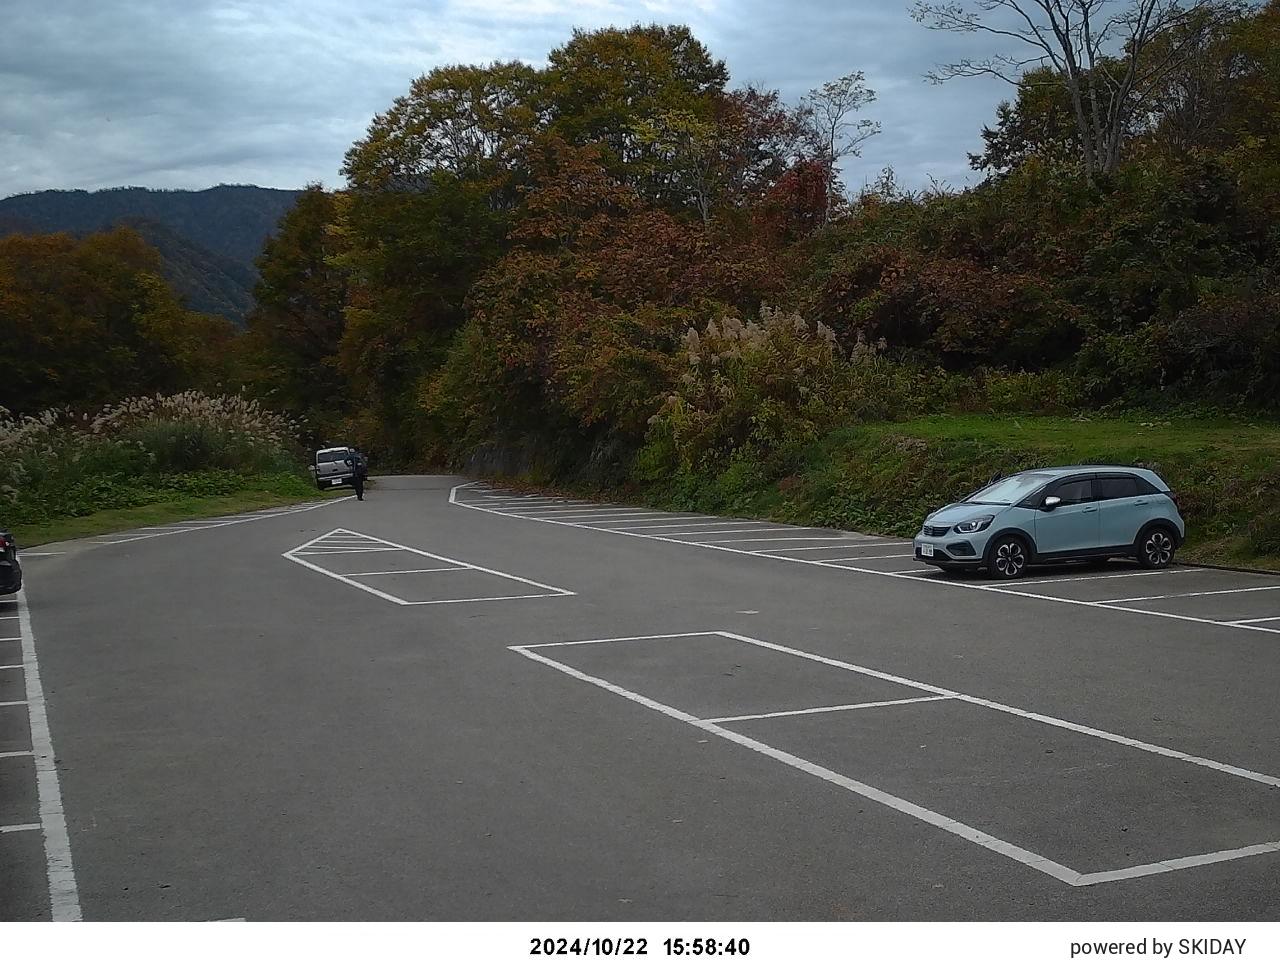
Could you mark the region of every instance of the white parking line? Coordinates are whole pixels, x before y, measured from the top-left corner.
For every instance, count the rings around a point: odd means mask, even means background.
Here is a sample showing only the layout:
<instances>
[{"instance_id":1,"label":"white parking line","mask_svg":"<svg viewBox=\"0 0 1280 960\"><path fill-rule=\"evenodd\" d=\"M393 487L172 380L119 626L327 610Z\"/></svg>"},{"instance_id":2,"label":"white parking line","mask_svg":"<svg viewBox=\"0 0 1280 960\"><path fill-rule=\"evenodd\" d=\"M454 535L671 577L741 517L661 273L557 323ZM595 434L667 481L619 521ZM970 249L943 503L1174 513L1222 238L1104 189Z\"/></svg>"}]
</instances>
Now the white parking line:
<instances>
[{"instance_id":1,"label":"white parking line","mask_svg":"<svg viewBox=\"0 0 1280 960\"><path fill-rule=\"evenodd\" d=\"M882 554L869 556L865 555L859 556L840 558L831 558L815 561L817 565L837 564L845 562L887 559L894 559L908 557L913 557L912 552L904 553Z\"/></svg>"},{"instance_id":2,"label":"white parking line","mask_svg":"<svg viewBox=\"0 0 1280 960\"><path fill-rule=\"evenodd\" d=\"M348 501L355 497L347 496L288 508L277 512L240 515L224 518L210 518L206 520L184 521L177 521L167 529L160 529L156 532L134 536L121 537L117 534L100 535L94 538L99 544L108 545L123 544L161 537L223 527L309 511Z\"/></svg>"},{"instance_id":3,"label":"white parking line","mask_svg":"<svg viewBox=\"0 0 1280 960\"><path fill-rule=\"evenodd\" d=\"M946 577L930 576L935 571L910 569L891 570L847 566L840 568L868 575L904 579L928 576L923 582L949 588L974 590L1047 602L1072 605L1226 628L1280 635L1280 629L1260 624L1238 623L1138 607L1120 606L1114 601L1104 604L1099 602L1032 592L997 585L966 582ZM725 552L740 555L820 567L821 562L782 554L780 550L767 552L745 550L709 541L684 541L634 530L604 529L551 518L507 514L458 498L459 491L468 489L469 483L455 485L450 491L449 504L502 516L515 516L520 519L590 530L621 536L628 536Z\"/></svg>"},{"instance_id":4,"label":"white parking line","mask_svg":"<svg viewBox=\"0 0 1280 960\"><path fill-rule=\"evenodd\" d=\"M11 665L0 665L0 670L19 670L24 669L24 664L13 664Z\"/></svg>"},{"instance_id":5,"label":"white parking line","mask_svg":"<svg viewBox=\"0 0 1280 960\"><path fill-rule=\"evenodd\" d=\"M298 551L298 555L313 555L317 556L326 555L360 554L382 552L397 552L397 548L352 548L348 549L309 549L305 551Z\"/></svg>"},{"instance_id":6,"label":"white parking line","mask_svg":"<svg viewBox=\"0 0 1280 960\"><path fill-rule=\"evenodd\" d=\"M1137 577L1163 576L1199 572L1228 572L1206 568L1188 568L1180 567L1175 569L1113 573L1089 574L1052 578L1041 578L1031 575L1031 579L1023 581L1021 586L1028 587L1044 584Z\"/></svg>"},{"instance_id":7,"label":"white parking line","mask_svg":"<svg viewBox=\"0 0 1280 960\"><path fill-rule=\"evenodd\" d=\"M718 724L732 722L777 718L846 711L948 700L955 699L947 696L926 696L882 701L868 702L765 713L723 717L707 719L705 722Z\"/></svg>"},{"instance_id":8,"label":"white parking line","mask_svg":"<svg viewBox=\"0 0 1280 960\"><path fill-rule=\"evenodd\" d=\"M722 529L718 527L708 527L700 529L668 532L667 536L702 536L708 534L716 535L723 534L771 532L782 532L780 528L769 526L754 526L752 527L731 527L727 529Z\"/></svg>"},{"instance_id":9,"label":"white parking line","mask_svg":"<svg viewBox=\"0 0 1280 960\"><path fill-rule=\"evenodd\" d=\"M282 553L282 557L321 574L398 605L409 606L542 598L564 596L576 596L574 592L442 555L436 554L344 528L337 529ZM529 585L550 592L546 593L415 601L401 598L353 579L354 575L337 573L301 558L313 545L334 534L361 537L390 549L384 552L403 551L446 563L458 567Z\"/></svg>"},{"instance_id":10,"label":"white parking line","mask_svg":"<svg viewBox=\"0 0 1280 960\"><path fill-rule=\"evenodd\" d=\"M671 515L664 515L659 518L609 521L609 527L620 527L626 523L626 529L643 530L663 529L681 527L695 527L723 524L727 522L744 522L742 521L727 521L717 518L705 518L695 516L679 522L667 522ZM656 523L659 519L665 522Z\"/></svg>"},{"instance_id":11,"label":"white parking line","mask_svg":"<svg viewBox=\"0 0 1280 960\"><path fill-rule=\"evenodd\" d=\"M77 921L81 919L81 911L61 793L56 759L45 707L45 698L24 590L17 594L19 608L28 713L28 723L36 774L37 796L41 828L43 833L51 916L54 921Z\"/></svg>"},{"instance_id":12,"label":"white parking line","mask_svg":"<svg viewBox=\"0 0 1280 960\"><path fill-rule=\"evenodd\" d=\"M355 577L382 576L408 574L435 573L436 572L454 572L466 570L466 567L456 566L458 567L440 567L400 570L392 570L345 574L346 576Z\"/></svg>"},{"instance_id":13,"label":"white parking line","mask_svg":"<svg viewBox=\"0 0 1280 960\"><path fill-rule=\"evenodd\" d=\"M17 832L32 831L37 831L41 829L41 823L26 823L28 824L0 825L0 834Z\"/></svg>"},{"instance_id":14,"label":"white parking line","mask_svg":"<svg viewBox=\"0 0 1280 960\"><path fill-rule=\"evenodd\" d=\"M708 544L733 543L783 542L794 541L845 540L847 538L836 536L815 536L813 537L792 537L756 538L717 540L708 540L702 542Z\"/></svg>"},{"instance_id":15,"label":"white parking line","mask_svg":"<svg viewBox=\"0 0 1280 960\"><path fill-rule=\"evenodd\" d=\"M610 509L577 510L566 513L555 512L544 514L536 514L540 517L544 516L562 520L577 519L621 519L625 517L635 517L646 516L653 517L666 515L660 512L622 508ZM529 516L530 514L520 513L522 514L509 513L510 516Z\"/></svg>"},{"instance_id":16,"label":"white parking line","mask_svg":"<svg viewBox=\"0 0 1280 960\"><path fill-rule=\"evenodd\" d=\"M1269 617L1248 619L1231 621L1226 621L1229 623L1234 625L1243 624L1248 624L1280 621L1280 616L1275 617Z\"/></svg>"},{"instance_id":17,"label":"white parking line","mask_svg":"<svg viewBox=\"0 0 1280 960\"><path fill-rule=\"evenodd\" d=\"M1107 604L1154 600L1175 599L1191 597L1210 596L1246 593L1263 591L1280 590L1280 585L1263 586L1206 591L1202 591L1152 596L1143 596L1119 598L1095 601L1096 603Z\"/></svg>"},{"instance_id":18,"label":"white parking line","mask_svg":"<svg viewBox=\"0 0 1280 960\"><path fill-rule=\"evenodd\" d=\"M579 643L616 643L703 636L724 637L935 694L937 699L959 700L1210 769L1270 786L1280 786L1279 778L1041 714L823 656L726 631L715 630L696 633L596 639L585 641L510 646L511 651L718 737L736 743L865 798L922 821L1073 886L1087 886L1130 879L1280 851L1280 840L1107 871L1083 873L954 819L719 725L737 719L755 719L770 716L702 719L533 651L543 648L575 645Z\"/></svg>"},{"instance_id":19,"label":"white parking line","mask_svg":"<svg viewBox=\"0 0 1280 960\"><path fill-rule=\"evenodd\" d=\"M0 759L32 757L34 755L32 751L10 751L6 752L0 752Z\"/></svg>"},{"instance_id":20,"label":"white parking line","mask_svg":"<svg viewBox=\"0 0 1280 960\"><path fill-rule=\"evenodd\" d=\"M848 537L848 545L837 544L824 546L792 547L749 551L753 554L765 556L793 552L850 549L883 548L909 545L909 542L896 542L886 538L861 537L856 535Z\"/></svg>"}]
</instances>

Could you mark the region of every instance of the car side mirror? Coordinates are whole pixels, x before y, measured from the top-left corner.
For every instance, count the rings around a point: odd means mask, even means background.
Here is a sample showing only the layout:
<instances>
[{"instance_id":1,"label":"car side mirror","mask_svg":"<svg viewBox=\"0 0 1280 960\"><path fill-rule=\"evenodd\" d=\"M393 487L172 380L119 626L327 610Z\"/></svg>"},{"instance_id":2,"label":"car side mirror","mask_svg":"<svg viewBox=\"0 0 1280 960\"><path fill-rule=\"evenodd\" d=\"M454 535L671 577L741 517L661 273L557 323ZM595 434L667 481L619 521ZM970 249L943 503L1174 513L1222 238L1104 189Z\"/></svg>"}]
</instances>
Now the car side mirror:
<instances>
[{"instance_id":1,"label":"car side mirror","mask_svg":"<svg viewBox=\"0 0 1280 960\"><path fill-rule=\"evenodd\" d=\"M1047 496L1042 503L1042 509L1046 511L1052 511L1062 503L1061 498L1056 496Z\"/></svg>"}]
</instances>

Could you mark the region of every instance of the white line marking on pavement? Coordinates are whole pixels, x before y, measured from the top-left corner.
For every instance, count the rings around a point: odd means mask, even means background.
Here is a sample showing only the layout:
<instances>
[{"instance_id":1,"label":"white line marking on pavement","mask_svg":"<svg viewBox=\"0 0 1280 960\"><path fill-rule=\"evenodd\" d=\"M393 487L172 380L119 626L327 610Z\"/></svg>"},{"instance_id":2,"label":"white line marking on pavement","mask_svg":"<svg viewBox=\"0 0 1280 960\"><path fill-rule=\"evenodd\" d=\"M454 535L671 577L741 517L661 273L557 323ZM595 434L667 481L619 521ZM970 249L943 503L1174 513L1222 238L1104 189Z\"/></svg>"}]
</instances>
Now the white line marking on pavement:
<instances>
[{"instance_id":1,"label":"white line marking on pavement","mask_svg":"<svg viewBox=\"0 0 1280 960\"><path fill-rule=\"evenodd\" d=\"M312 548L305 551L300 551L298 555L327 555L360 554L382 552L398 552L397 548L378 547L380 548L336 548L330 549L326 548L318 549Z\"/></svg>"},{"instance_id":2,"label":"white line marking on pavement","mask_svg":"<svg viewBox=\"0 0 1280 960\"><path fill-rule=\"evenodd\" d=\"M1076 886L1083 886L1138 878L1259 855L1280 852L1280 842L1273 842L1254 845L1206 854L1179 858L1131 867L1082 875Z\"/></svg>"},{"instance_id":3,"label":"white line marking on pavement","mask_svg":"<svg viewBox=\"0 0 1280 960\"><path fill-rule=\"evenodd\" d=\"M13 832L36 831L41 829L41 823L26 823L28 824L0 825L0 834Z\"/></svg>"},{"instance_id":4,"label":"white line marking on pavement","mask_svg":"<svg viewBox=\"0 0 1280 960\"><path fill-rule=\"evenodd\" d=\"M900 558L913 556L913 553L895 553L891 554L867 555L849 557L833 558L816 561L816 565L836 564L844 562Z\"/></svg>"},{"instance_id":5,"label":"white line marking on pavement","mask_svg":"<svg viewBox=\"0 0 1280 960\"><path fill-rule=\"evenodd\" d=\"M34 756L32 751L9 751L0 753L0 759L30 757Z\"/></svg>"},{"instance_id":6,"label":"white line marking on pavement","mask_svg":"<svg viewBox=\"0 0 1280 960\"><path fill-rule=\"evenodd\" d=\"M1104 604L1091 601L1011 589L996 585L971 583L943 577L929 576L924 582L948 588L974 590L1041 601L1127 613L1245 631L1280 634L1280 629L1258 624L1238 623L1144 608L1119 606L1114 603ZM622 536L626 536L719 551L732 554L816 566L821 564L804 558L782 555L779 550L766 553L735 548L711 542L683 541L664 536L656 536L639 531L585 527L579 524L548 518L521 515L521 519ZM827 570L842 569L869 575L906 580L931 574L932 570L887 570L874 568L843 566L838 568L827 565ZM465 483L451 487L449 504L501 516L513 516L456 498L459 491L468 488L471 484Z\"/></svg>"},{"instance_id":7,"label":"white line marking on pavement","mask_svg":"<svg viewBox=\"0 0 1280 960\"><path fill-rule=\"evenodd\" d=\"M847 547L851 549L866 548L880 548L900 545L890 538L873 537L857 535L849 535ZM789 547L764 550L754 550L749 553L764 556L794 552L845 549L844 545L837 545L798 547ZM908 545L911 541L903 541L901 545Z\"/></svg>"},{"instance_id":8,"label":"white line marking on pavement","mask_svg":"<svg viewBox=\"0 0 1280 960\"><path fill-rule=\"evenodd\" d=\"M314 571L396 604L405 606L541 598L559 596L576 596L574 592L446 556L436 554L344 528L339 528L283 553L282 557ZM484 573L504 579L518 582L551 592L542 594L510 595L487 597L418 601L406 600L353 579L351 574L342 574L329 570L300 557L316 543L336 534L359 537L392 549L386 552L404 551L469 570Z\"/></svg>"},{"instance_id":9,"label":"white line marking on pavement","mask_svg":"<svg viewBox=\"0 0 1280 960\"><path fill-rule=\"evenodd\" d=\"M13 664L11 665L0 665L0 670L19 670L24 669L24 664Z\"/></svg>"},{"instance_id":10,"label":"white line marking on pavement","mask_svg":"<svg viewBox=\"0 0 1280 960\"><path fill-rule=\"evenodd\" d=\"M1280 585L1264 586L1171 594L1152 596L1138 596L1094 601L1101 604L1121 603L1153 600L1176 599L1194 597L1236 594L1265 591L1280 590Z\"/></svg>"},{"instance_id":11,"label":"white line marking on pavement","mask_svg":"<svg viewBox=\"0 0 1280 960\"><path fill-rule=\"evenodd\" d=\"M0 707L21 706L28 706L28 700L16 700L14 701L0 701Z\"/></svg>"},{"instance_id":12,"label":"white line marking on pavement","mask_svg":"<svg viewBox=\"0 0 1280 960\"><path fill-rule=\"evenodd\" d=\"M1275 617L1268 617L1229 621L1225 621L1233 625L1246 624L1280 621L1280 616Z\"/></svg>"},{"instance_id":13,"label":"white line marking on pavement","mask_svg":"<svg viewBox=\"0 0 1280 960\"><path fill-rule=\"evenodd\" d=\"M1220 573L1229 571L1207 568L1180 567L1173 569L1151 570L1143 570L1127 572L1085 574L1050 578L1040 578L1032 574L1030 579L1025 581L1024 585L1029 587L1040 584L1102 580L1139 577L1164 576L1191 573Z\"/></svg>"},{"instance_id":14,"label":"white line marking on pavement","mask_svg":"<svg viewBox=\"0 0 1280 960\"><path fill-rule=\"evenodd\" d=\"M464 571L468 568L460 566L442 567L379 571L356 573L347 573L346 576L358 577L429 573L440 572L453 572Z\"/></svg>"},{"instance_id":15,"label":"white line marking on pavement","mask_svg":"<svg viewBox=\"0 0 1280 960\"><path fill-rule=\"evenodd\" d=\"M826 536L822 537L816 536L814 537L787 537L765 538L752 538L702 541L707 544L736 543L779 542L796 541L841 540L845 540L845 537L835 536Z\"/></svg>"},{"instance_id":16,"label":"white line marking on pavement","mask_svg":"<svg viewBox=\"0 0 1280 960\"><path fill-rule=\"evenodd\" d=\"M713 718L709 718L705 722L718 724L722 723L787 717L875 708L888 706L914 704L954 699L946 696L921 697L849 704L755 714Z\"/></svg>"},{"instance_id":17,"label":"white line marking on pavement","mask_svg":"<svg viewBox=\"0 0 1280 960\"><path fill-rule=\"evenodd\" d=\"M918 689L1078 733L1211 769L1234 776L1280 788L1280 778L1116 734L1058 718L1025 710L995 701L968 695L960 692L793 648L725 631L713 631L718 635L728 637L742 642Z\"/></svg>"},{"instance_id":18,"label":"white line marking on pavement","mask_svg":"<svg viewBox=\"0 0 1280 960\"><path fill-rule=\"evenodd\" d=\"M598 644L644 640L665 639L680 639L716 635L715 631L696 631L687 632L614 638L597 638L581 640L552 642L520 645L524 649L536 649Z\"/></svg>"},{"instance_id":19,"label":"white line marking on pavement","mask_svg":"<svg viewBox=\"0 0 1280 960\"><path fill-rule=\"evenodd\" d=\"M733 527L726 529L708 527L701 529L668 532L666 536L695 536L744 533L785 532L776 527L768 526L757 526L753 527Z\"/></svg>"},{"instance_id":20,"label":"white line marking on pavement","mask_svg":"<svg viewBox=\"0 0 1280 960\"><path fill-rule=\"evenodd\" d=\"M6 615L0 616L0 620L19 619L17 613L12 615Z\"/></svg>"},{"instance_id":21,"label":"white line marking on pavement","mask_svg":"<svg viewBox=\"0 0 1280 960\"><path fill-rule=\"evenodd\" d=\"M347 496L289 508L278 512L247 515L236 515L222 519L216 518L200 521L176 521L171 528L158 532L136 536L113 539L101 539L117 535L101 535L96 541L101 544L119 544L128 543L165 536L192 532L198 530L218 528L282 516L286 516L309 511L352 500L355 496Z\"/></svg>"},{"instance_id":22,"label":"white line marking on pavement","mask_svg":"<svg viewBox=\"0 0 1280 960\"><path fill-rule=\"evenodd\" d=\"M20 559L36 557L46 557L64 555L65 551L20 551Z\"/></svg>"},{"instance_id":23,"label":"white line marking on pavement","mask_svg":"<svg viewBox=\"0 0 1280 960\"><path fill-rule=\"evenodd\" d=\"M628 529L643 530L663 529L681 527L691 527L695 528L714 525L719 525L729 522L739 523L745 521L728 521L721 519L699 517L695 516L679 522L666 522L672 515L665 515L659 518L635 520L618 520L609 522L609 527L617 527L626 524ZM654 519L662 519L663 523L656 523Z\"/></svg>"},{"instance_id":24,"label":"white line marking on pavement","mask_svg":"<svg viewBox=\"0 0 1280 960\"><path fill-rule=\"evenodd\" d=\"M622 519L626 517L637 517L645 516L649 517L666 516L661 512L621 508L611 509L599 509L587 511L577 510L561 513L557 507L556 510L545 514L539 513L539 517L545 516L563 520L576 519ZM526 513L509 513L505 515L521 517L534 515Z\"/></svg>"},{"instance_id":25,"label":"white line marking on pavement","mask_svg":"<svg viewBox=\"0 0 1280 960\"><path fill-rule=\"evenodd\" d=\"M1074 884L1080 876L1078 872L957 821L814 763L684 712L539 654L528 648L518 646L509 648L527 658L551 667L571 677L593 685L713 735L745 747L851 792L920 820L1021 863L1066 883Z\"/></svg>"},{"instance_id":26,"label":"white line marking on pavement","mask_svg":"<svg viewBox=\"0 0 1280 960\"><path fill-rule=\"evenodd\" d=\"M28 706L28 723L35 764L40 821L43 831L51 914L53 921L77 921L81 919L81 911L54 750L46 710L35 645L24 589L18 596Z\"/></svg>"},{"instance_id":27,"label":"white line marking on pavement","mask_svg":"<svg viewBox=\"0 0 1280 960\"><path fill-rule=\"evenodd\" d=\"M1092 728L857 665L727 631L709 631L512 646L508 649L583 681L765 755L845 789L937 827L1076 887L1130 879L1280 851L1280 840L1118 869L1084 874L960 822L786 752L717 725L722 722L756 717L725 718L718 721L699 718L532 651L537 648L706 636L719 636L938 694L925 699L960 700L1183 761L1272 786L1280 785L1280 779ZM789 715L790 711L759 716Z\"/></svg>"}]
</instances>

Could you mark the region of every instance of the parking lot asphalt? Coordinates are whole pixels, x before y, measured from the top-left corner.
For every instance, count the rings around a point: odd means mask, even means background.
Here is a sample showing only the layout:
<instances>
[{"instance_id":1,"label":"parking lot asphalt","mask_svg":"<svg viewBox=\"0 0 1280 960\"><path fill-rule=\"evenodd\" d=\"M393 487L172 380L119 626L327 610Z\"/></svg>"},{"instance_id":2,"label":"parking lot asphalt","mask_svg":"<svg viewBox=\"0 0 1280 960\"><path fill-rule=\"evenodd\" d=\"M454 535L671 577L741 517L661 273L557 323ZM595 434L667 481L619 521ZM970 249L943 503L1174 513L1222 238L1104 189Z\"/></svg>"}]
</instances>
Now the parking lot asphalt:
<instances>
[{"instance_id":1,"label":"parking lot asphalt","mask_svg":"<svg viewBox=\"0 0 1280 960\"><path fill-rule=\"evenodd\" d=\"M380 477L363 503L345 499L52 545L25 553L26 593L0 603L0 727L0 919L807 920L811 919L1274 920L1280 872L1280 577L1185 567L1153 572L1115 561L1103 570L1051 567L1011 584L945 576L912 560L909 542L854 533L530 495L454 476Z\"/></svg>"}]
</instances>

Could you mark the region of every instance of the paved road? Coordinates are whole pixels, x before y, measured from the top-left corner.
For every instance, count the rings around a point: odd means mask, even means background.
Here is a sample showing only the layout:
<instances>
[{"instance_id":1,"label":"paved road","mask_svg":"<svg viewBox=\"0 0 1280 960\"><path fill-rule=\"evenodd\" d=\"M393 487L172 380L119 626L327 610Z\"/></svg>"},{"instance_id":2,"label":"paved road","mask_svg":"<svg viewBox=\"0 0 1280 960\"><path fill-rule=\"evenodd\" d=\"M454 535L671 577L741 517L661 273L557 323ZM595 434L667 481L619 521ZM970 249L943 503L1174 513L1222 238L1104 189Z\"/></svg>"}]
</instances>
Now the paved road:
<instances>
[{"instance_id":1,"label":"paved road","mask_svg":"<svg viewBox=\"0 0 1280 960\"><path fill-rule=\"evenodd\" d=\"M1184 568L1152 575L1118 562L1103 572L1060 567L1007 587L920 570L902 540L519 495L457 477L381 478L367 499L151 529L30 551L25 599L1 604L0 737L0 828L0 892L0 919L82 915L87 919L1276 919L1280 856L1280 578Z\"/></svg>"}]
</instances>

